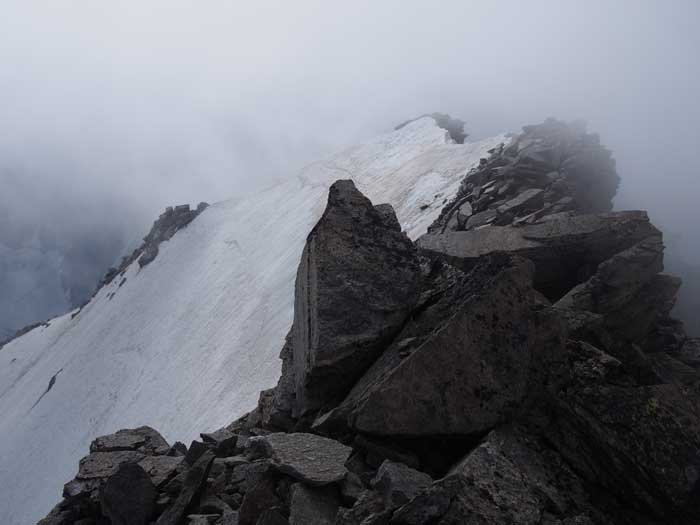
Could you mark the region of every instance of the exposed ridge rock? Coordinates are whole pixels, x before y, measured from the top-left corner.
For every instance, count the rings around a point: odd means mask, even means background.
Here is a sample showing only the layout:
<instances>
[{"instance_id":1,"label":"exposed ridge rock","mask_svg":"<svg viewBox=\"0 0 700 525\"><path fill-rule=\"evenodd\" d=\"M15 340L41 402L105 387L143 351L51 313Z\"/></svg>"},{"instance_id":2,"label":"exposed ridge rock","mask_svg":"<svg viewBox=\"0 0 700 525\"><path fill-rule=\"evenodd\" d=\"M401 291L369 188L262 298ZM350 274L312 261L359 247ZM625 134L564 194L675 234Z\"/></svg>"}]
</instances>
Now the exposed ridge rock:
<instances>
[{"instance_id":1,"label":"exposed ridge rock","mask_svg":"<svg viewBox=\"0 0 700 525\"><path fill-rule=\"evenodd\" d=\"M123 504L143 509L155 497L150 521L253 525L295 523L450 525L462 523L683 525L700 522L700 342L685 335L682 324L670 316L680 281L664 273L662 236L643 212L609 212L617 180L611 155L583 127L552 121L530 128L469 176L458 199L449 204L435 227L414 246L404 235L390 205L373 205L347 180L332 185L326 211L309 236L297 274L294 323L281 351L282 375L276 387L261 392L257 408L225 428L203 435L187 449L171 447L147 426L96 439L74 480L66 485L65 498L43 523L101 522ZM111 496L124 493L120 504Z\"/></svg>"},{"instance_id":2,"label":"exposed ridge rock","mask_svg":"<svg viewBox=\"0 0 700 525\"><path fill-rule=\"evenodd\" d=\"M327 209L308 237L297 275L295 295L295 316L292 331L292 341L295 381L294 413L298 416L341 398L398 331L418 298L420 273L416 249L400 227L394 215L385 208L376 209L356 188L350 180L335 182L330 188Z\"/></svg>"},{"instance_id":3,"label":"exposed ridge rock","mask_svg":"<svg viewBox=\"0 0 700 525\"><path fill-rule=\"evenodd\" d=\"M394 129L398 130L413 122L422 118L429 117L433 118L438 126L446 130L453 141L458 144L463 144L468 135L464 131L465 122L460 119L453 118L446 114L436 112L429 114L425 114L397 125Z\"/></svg>"},{"instance_id":4,"label":"exposed ridge rock","mask_svg":"<svg viewBox=\"0 0 700 525\"><path fill-rule=\"evenodd\" d=\"M543 124L523 127L523 132L509 143L491 151L491 157L482 160L481 164L469 172L455 197L444 209L429 231L468 230L489 224L500 225L532 223L543 215L571 210L581 213L596 213L610 211L619 182L614 160L609 150L601 146L597 135L586 133L584 124L578 121L570 124L548 118ZM464 213L464 203L469 203L469 214Z\"/></svg>"}]
</instances>

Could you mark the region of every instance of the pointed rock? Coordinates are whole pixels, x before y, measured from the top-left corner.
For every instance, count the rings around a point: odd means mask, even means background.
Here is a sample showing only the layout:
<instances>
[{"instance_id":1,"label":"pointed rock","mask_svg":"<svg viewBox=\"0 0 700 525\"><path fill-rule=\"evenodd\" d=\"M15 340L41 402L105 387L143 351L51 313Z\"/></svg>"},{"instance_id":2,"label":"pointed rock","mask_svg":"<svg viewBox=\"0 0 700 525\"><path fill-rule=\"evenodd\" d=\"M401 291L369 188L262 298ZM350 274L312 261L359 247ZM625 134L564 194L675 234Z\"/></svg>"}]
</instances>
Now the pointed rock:
<instances>
[{"instance_id":1,"label":"pointed rock","mask_svg":"<svg viewBox=\"0 0 700 525\"><path fill-rule=\"evenodd\" d=\"M389 220L386 208L378 210L355 187L351 180L339 180L330 187L327 209L307 238L296 280L293 334L294 372L296 387L296 411L299 415L341 398L378 355L399 329L418 298L420 273L417 253L412 243L400 229L397 221Z\"/></svg>"}]
</instances>

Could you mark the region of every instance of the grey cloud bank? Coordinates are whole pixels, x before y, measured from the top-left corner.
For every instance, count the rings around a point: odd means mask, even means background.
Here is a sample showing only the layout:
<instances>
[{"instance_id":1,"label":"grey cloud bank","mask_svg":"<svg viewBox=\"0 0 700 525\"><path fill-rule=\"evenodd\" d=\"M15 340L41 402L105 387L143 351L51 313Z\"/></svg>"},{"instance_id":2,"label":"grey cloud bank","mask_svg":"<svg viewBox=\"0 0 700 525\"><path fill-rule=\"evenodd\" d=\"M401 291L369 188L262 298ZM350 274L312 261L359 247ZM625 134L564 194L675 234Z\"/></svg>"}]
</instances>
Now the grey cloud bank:
<instances>
[{"instance_id":1,"label":"grey cloud bank","mask_svg":"<svg viewBox=\"0 0 700 525\"><path fill-rule=\"evenodd\" d=\"M443 111L465 119L472 138L483 137L555 116L564 119L584 118L615 153L622 182L615 207L648 209L654 221L664 230L671 258L670 266L687 276L699 275L700 245L695 225L700 218L697 146L699 133L700 39L694 26L700 15L698 2L603 1L465 2L196 2L155 0L151 2L23 2L5 6L0 28L0 245L6 254L0 264L0 290L18 289L0 296L0 319L12 316L15 324L50 315L88 294L101 272L142 235L158 212L168 204L236 197L293 174L305 163L424 112Z\"/></svg>"}]
</instances>

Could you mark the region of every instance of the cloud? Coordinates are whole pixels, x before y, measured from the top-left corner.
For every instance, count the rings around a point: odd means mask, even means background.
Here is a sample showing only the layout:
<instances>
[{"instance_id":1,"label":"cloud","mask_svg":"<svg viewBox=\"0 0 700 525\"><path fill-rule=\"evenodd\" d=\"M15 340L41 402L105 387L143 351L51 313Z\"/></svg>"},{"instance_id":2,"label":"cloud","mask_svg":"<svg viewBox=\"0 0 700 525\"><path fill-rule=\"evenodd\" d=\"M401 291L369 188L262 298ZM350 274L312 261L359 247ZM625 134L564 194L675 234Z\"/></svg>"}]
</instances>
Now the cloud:
<instances>
[{"instance_id":1,"label":"cloud","mask_svg":"<svg viewBox=\"0 0 700 525\"><path fill-rule=\"evenodd\" d=\"M86 0L26 1L4 6L0 30L0 243L27 239L27 231L55 230L55 236L82 246L106 237L122 247L141 235L158 211L168 204L235 197L292 174L305 163L419 114L441 110L463 118L473 139L556 116L565 119L584 118L614 152L623 181L617 202L619 208L646 208L671 240L674 256L700 262L700 245L693 227L700 217L696 201L700 193L696 147L698 139L700 73L697 56L700 40L694 25L700 16L700 4L692 0L669 4L659 1L458 1L254 2L159 0L102 3ZM100 247L100 264L117 252Z\"/></svg>"}]
</instances>

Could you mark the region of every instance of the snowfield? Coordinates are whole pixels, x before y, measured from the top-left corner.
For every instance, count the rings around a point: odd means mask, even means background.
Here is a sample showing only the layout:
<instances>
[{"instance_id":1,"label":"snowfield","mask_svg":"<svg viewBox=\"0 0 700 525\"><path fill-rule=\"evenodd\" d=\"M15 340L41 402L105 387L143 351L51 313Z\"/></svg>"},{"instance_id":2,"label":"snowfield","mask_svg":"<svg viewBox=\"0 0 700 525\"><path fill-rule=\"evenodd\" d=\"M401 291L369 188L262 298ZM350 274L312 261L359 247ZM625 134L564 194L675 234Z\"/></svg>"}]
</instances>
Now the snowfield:
<instances>
[{"instance_id":1,"label":"snowfield","mask_svg":"<svg viewBox=\"0 0 700 525\"><path fill-rule=\"evenodd\" d=\"M390 202L394 207L402 226L413 239L422 234L439 213L444 201L454 194L466 171L487 155L487 150L506 140L503 136L464 145L453 144L446 131L437 127L431 118L425 118L307 167L299 175L248 198L214 204L162 246L157 259L143 269L134 262L124 275L100 290L84 309L52 320L50 326L38 328L0 348L0 524L24 525L38 521L60 500L62 485L75 475L79 458L87 454L90 440L121 428L147 424L159 430L171 443L178 440L188 443L200 433L221 427L254 407L260 390L276 385L280 370L279 352L293 317L294 279L306 236L323 211L328 187L338 178L351 178L374 203Z\"/></svg>"}]
</instances>

